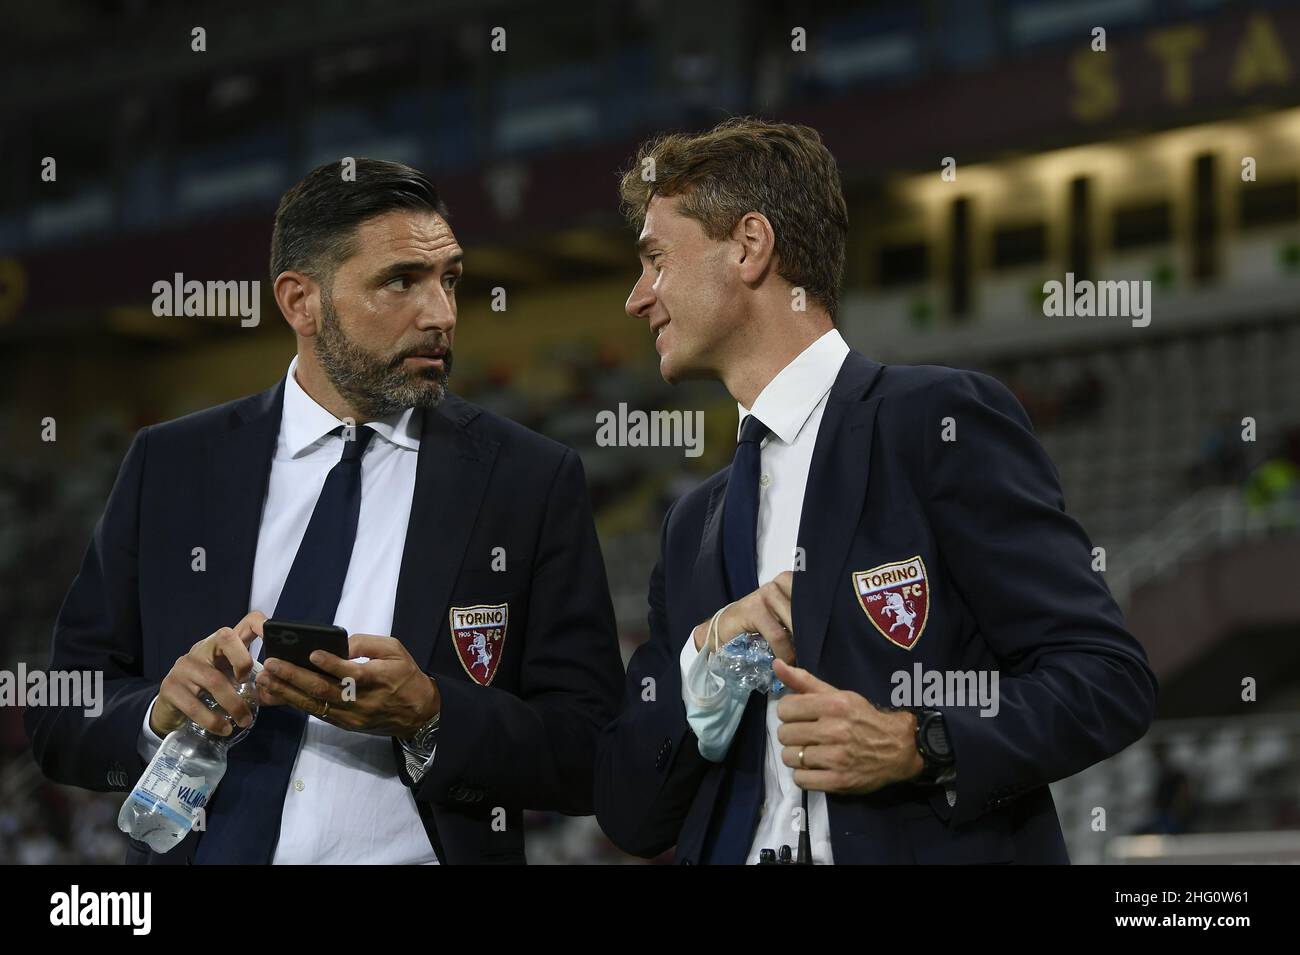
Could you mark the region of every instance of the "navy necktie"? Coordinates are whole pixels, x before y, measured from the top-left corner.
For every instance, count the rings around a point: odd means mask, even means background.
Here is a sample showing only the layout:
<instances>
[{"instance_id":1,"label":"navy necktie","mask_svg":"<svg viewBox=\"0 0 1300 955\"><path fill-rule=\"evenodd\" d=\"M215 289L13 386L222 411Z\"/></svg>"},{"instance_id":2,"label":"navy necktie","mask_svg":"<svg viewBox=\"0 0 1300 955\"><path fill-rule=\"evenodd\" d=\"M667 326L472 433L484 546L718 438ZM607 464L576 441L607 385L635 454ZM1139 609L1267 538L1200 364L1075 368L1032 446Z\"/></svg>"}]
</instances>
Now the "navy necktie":
<instances>
[{"instance_id":1,"label":"navy necktie","mask_svg":"<svg viewBox=\"0 0 1300 955\"><path fill-rule=\"evenodd\" d=\"M762 766L765 746L767 695L751 692L728 755L703 856L707 864L744 864L749 853L763 796ZM728 480L723 511L723 555L730 601L738 600L758 588L756 546L761 444L771 430L752 414L745 419Z\"/></svg>"},{"instance_id":2,"label":"navy necktie","mask_svg":"<svg viewBox=\"0 0 1300 955\"><path fill-rule=\"evenodd\" d=\"M285 704L260 709L254 728L245 739L228 751L229 767L210 805L206 831L199 841L194 860L199 863L262 864L270 863L277 841L287 786L306 721L306 714ZM277 603L273 618L327 625L333 625L355 540L361 499L361 457L376 431L357 425L353 438L345 440L341 458L328 474Z\"/></svg>"}]
</instances>

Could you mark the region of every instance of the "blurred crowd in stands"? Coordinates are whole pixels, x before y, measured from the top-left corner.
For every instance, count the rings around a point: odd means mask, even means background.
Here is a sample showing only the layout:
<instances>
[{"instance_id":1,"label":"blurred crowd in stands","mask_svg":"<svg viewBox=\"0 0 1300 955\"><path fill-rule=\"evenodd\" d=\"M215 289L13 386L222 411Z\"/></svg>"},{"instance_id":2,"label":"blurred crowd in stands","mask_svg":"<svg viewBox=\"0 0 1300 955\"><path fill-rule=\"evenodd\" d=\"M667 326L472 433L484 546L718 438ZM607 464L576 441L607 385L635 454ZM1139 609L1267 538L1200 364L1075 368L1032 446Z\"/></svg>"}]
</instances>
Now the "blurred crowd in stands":
<instances>
[{"instance_id":1,"label":"blurred crowd in stands","mask_svg":"<svg viewBox=\"0 0 1300 955\"><path fill-rule=\"evenodd\" d=\"M596 446L596 413L625 402L632 408L703 407L714 434L734 428L734 405L709 386L673 392L642 362L632 371L616 352L568 344L550 359L562 370L557 387L531 390L507 368L470 369L457 386L469 398L570 445L581 453L591 489L626 656L645 638L645 586L657 547L657 531L668 503L725 460L723 439L706 442L706 453L699 461L653 449ZM86 547L130 438L141 422L128 413L101 412L80 422L61 422L60 442L67 442L68 454L11 456L0 463L0 588L11 633L9 669L21 658L31 667L46 665L52 624ZM93 794L47 783L34 769L17 709L0 707L0 862L120 862L124 844L114 825L120 794ZM1195 484L1237 484L1249 501L1300 493L1300 427L1289 430L1277 452L1252 470L1245 468L1239 422L1225 419L1207 434L1188 471ZM529 855L535 861L609 861L621 859L591 820L529 813ZM1097 379L1082 371L1054 392L1029 393L1024 387L1014 388L1041 430L1095 415L1105 399ZM1171 767L1162 752L1161 775L1153 795L1152 831L1171 831L1194 824L1192 782L1183 771Z\"/></svg>"}]
</instances>

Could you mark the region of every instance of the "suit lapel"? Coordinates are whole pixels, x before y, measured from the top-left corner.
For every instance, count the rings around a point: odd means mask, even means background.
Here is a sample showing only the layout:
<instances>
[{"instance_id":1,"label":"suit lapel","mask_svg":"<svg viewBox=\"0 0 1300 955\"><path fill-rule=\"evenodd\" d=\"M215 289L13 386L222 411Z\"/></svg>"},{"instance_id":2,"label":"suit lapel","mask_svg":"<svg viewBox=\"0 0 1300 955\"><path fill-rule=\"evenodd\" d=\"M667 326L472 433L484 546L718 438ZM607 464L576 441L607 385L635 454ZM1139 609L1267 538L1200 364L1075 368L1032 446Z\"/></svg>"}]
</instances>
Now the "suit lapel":
<instances>
[{"instance_id":1,"label":"suit lapel","mask_svg":"<svg viewBox=\"0 0 1300 955\"><path fill-rule=\"evenodd\" d=\"M692 592L694 599L692 618L697 621L707 619L720 608L729 602L723 561L721 532L723 505L729 472L729 467L719 482L712 490L707 503L701 542L694 567Z\"/></svg>"},{"instance_id":2,"label":"suit lapel","mask_svg":"<svg viewBox=\"0 0 1300 955\"><path fill-rule=\"evenodd\" d=\"M722 512L729 475L729 467L711 491L707 500L700 545L693 568L690 586L691 603L688 626L710 619L713 614L729 602L722 551ZM723 775L725 763L711 764L701 781L693 805L683 825L677 851L677 859L697 860L701 852L708 824ZM688 730L688 736L678 744L696 747L694 735ZM674 633L670 636L675 645L682 635Z\"/></svg>"},{"instance_id":3,"label":"suit lapel","mask_svg":"<svg viewBox=\"0 0 1300 955\"><path fill-rule=\"evenodd\" d=\"M796 651L799 665L816 675L837 586L850 586L850 581L840 573L855 534L866 497L874 421L880 399L864 400L882 366L856 352L849 352L829 396L819 429L807 482L797 541L804 557L804 568L795 573L792 605Z\"/></svg>"},{"instance_id":4,"label":"suit lapel","mask_svg":"<svg viewBox=\"0 0 1300 955\"><path fill-rule=\"evenodd\" d=\"M445 621L450 595L461 566L499 447L498 442L469 435L464 427L479 411L458 397L449 393L437 409L424 411L415 488L396 596L392 635L402 641L418 665L425 669L431 664L436 637Z\"/></svg>"},{"instance_id":5,"label":"suit lapel","mask_svg":"<svg viewBox=\"0 0 1300 955\"><path fill-rule=\"evenodd\" d=\"M258 535L282 414L285 378L272 388L239 402L234 408L235 422L229 430L214 437L207 445L205 477L208 487L206 498L210 503L204 512L205 540L198 542L207 548L207 572L215 575L215 602L213 619L221 622L215 626L232 626L248 612Z\"/></svg>"}]
</instances>

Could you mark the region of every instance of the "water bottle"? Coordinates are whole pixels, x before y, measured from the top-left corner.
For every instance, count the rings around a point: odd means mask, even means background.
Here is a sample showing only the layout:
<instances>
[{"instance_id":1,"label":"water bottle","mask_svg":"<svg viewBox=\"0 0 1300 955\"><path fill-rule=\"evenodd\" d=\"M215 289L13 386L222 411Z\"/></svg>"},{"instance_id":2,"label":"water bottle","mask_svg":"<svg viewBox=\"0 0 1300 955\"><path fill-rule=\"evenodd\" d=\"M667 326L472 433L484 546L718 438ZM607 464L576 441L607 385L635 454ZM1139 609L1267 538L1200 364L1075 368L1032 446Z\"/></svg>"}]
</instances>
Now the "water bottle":
<instances>
[{"instance_id":1,"label":"water bottle","mask_svg":"<svg viewBox=\"0 0 1300 955\"><path fill-rule=\"evenodd\" d=\"M709 671L722 679L730 693L737 698L745 699L755 690L778 698L786 689L779 679L775 677L773 666L774 654L766 640L759 633L749 632L740 634L721 646L709 660L707 666Z\"/></svg>"},{"instance_id":2,"label":"water bottle","mask_svg":"<svg viewBox=\"0 0 1300 955\"><path fill-rule=\"evenodd\" d=\"M228 748L243 739L252 727L241 728L206 691L200 689L199 697L208 708L222 715L232 726L231 736L220 736L189 721L166 737L122 807L118 817L118 828L132 838L145 843L155 852L165 853L185 838L226 771ZM259 705L254 680L262 665L255 660L248 681L236 685L235 690L249 706L255 723Z\"/></svg>"}]
</instances>

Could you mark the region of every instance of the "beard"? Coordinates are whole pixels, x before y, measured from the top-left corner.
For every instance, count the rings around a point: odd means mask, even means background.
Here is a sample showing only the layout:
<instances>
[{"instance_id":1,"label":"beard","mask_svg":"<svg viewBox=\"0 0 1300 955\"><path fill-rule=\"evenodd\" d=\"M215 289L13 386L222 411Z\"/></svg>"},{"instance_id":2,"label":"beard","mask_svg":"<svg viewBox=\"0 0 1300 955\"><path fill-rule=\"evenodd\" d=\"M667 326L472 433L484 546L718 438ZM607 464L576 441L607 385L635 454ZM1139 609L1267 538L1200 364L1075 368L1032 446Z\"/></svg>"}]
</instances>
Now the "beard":
<instances>
[{"instance_id":1,"label":"beard","mask_svg":"<svg viewBox=\"0 0 1300 955\"><path fill-rule=\"evenodd\" d=\"M367 418L383 418L412 407L428 409L436 407L445 396L453 358L448 340L440 333L431 341L402 349L390 357L373 353L348 337L342 329L328 292L321 290L322 326L315 342L316 355L321 367L336 390L350 405ZM442 370L424 368L412 373L404 370L404 358L436 348L445 348Z\"/></svg>"}]
</instances>

